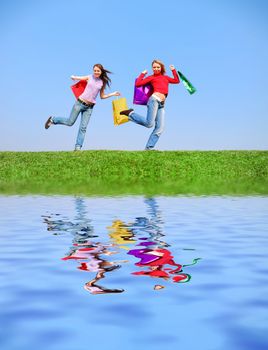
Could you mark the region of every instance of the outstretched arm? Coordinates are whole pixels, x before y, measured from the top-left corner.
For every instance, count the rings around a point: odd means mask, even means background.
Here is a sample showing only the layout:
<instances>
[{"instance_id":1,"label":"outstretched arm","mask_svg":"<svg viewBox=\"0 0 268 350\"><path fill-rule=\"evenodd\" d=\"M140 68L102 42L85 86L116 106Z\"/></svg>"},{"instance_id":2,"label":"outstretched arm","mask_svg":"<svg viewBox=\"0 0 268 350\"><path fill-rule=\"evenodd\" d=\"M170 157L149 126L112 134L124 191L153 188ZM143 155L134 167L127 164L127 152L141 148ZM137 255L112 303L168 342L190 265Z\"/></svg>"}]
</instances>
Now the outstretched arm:
<instances>
[{"instance_id":1,"label":"outstretched arm","mask_svg":"<svg viewBox=\"0 0 268 350\"><path fill-rule=\"evenodd\" d=\"M109 98L113 96L120 96L121 94L120 92L116 91L115 92L108 94L104 94L104 92L100 92L100 96L102 100L103 99Z\"/></svg>"},{"instance_id":2,"label":"outstretched arm","mask_svg":"<svg viewBox=\"0 0 268 350\"><path fill-rule=\"evenodd\" d=\"M89 78L89 76L78 76L72 75L71 78L73 80L86 80L86 82Z\"/></svg>"}]
</instances>

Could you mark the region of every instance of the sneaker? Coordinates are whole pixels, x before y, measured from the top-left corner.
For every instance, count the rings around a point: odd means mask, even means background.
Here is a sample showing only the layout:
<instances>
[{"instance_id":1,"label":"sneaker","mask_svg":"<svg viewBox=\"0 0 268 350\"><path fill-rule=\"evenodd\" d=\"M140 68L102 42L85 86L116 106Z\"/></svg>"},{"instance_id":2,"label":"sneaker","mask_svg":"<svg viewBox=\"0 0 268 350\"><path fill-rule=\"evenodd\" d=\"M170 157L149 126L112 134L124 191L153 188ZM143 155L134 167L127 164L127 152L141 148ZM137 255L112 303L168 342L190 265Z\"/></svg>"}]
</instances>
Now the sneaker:
<instances>
[{"instance_id":1,"label":"sneaker","mask_svg":"<svg viewBox=\"0 0 268 350\"><path fill-rule=\"evenodd\" d=\"M134 111L133 109L127 109L129 110L124 110L120 112L120 115L124 115L129 116L130 113Z\"/></svg>"},{"instance_id":2,"label":"sneaker","mask_svg":"<svg viewBox=\"0 0 268 350\"><path fill-rule=\"evenodd\" d=\"M52 117L49 117L45 124L45 129L48 129L53 123Z\"/></svg>"},{"instance_id":3,"label":"sneaker","mask_svg":"<svg viewBox=\"0 0 268 350\"><path fill-rule=\"evenodd\" d=\"M75 151L81 151L81 146L75 146L74 152Z\"/></svg>"}]
</instances>

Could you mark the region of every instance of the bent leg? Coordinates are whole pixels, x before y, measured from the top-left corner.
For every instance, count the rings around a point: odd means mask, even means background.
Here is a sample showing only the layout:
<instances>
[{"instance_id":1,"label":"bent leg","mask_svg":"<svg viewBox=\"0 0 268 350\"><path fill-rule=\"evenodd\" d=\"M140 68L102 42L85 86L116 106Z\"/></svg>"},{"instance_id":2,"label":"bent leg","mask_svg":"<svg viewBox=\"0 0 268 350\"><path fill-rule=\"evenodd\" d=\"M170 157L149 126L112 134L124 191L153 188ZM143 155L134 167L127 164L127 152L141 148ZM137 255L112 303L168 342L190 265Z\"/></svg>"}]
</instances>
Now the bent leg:
<instances>
[{"instance_id":1,"label":"bent leg","mask_svg":"<svg viewBox=\"0 0 268 350\"><path fill-rule=\"evenodd\" d=\"M69 118L56 117L52 117L53 124L59 124L68 126L72 126L75 122L76 121L78 116L81 111L81 106L79 102L77 101L74 105L70 114Z\"/></svg>"},{"instance_id":2,"label":"bent leg","mask_svg":"<svg viewBox=\"0 0 268 350\"><path fill-rule=\"evenodd\" d=\"M145 117L141 116L138 114L134 112L131 112L129 115L129 120L130 120L140 125L142 125L148 128L151 128L154 124L155 119L158 111L158 101L152 97L151 97L148 102L147 107L147 116Z\"/></svg>"},{"instance_id":3,"label":"bent leg","mask_svg":"<svg viewBox=\"0 0 268 350\"><path fill-rule=\"evenodd\" d=\"M146 149L148 150L153 149L158 140L164 129L164 122L165 112L163 107L160 107L158 110L156 118L155 127L149 138L149 139L146 145Z\"/></svg>"},{"instance_id":4,"label":"bent leg","mask_svg":"<svg viewBox=\"0 0 268 350\"><path fill-rule=\"evenodd\" d=\"M87 128L92 112L92 108L87 108L86 110L82 111L81 119L77 137L75 147L77 148L81 148L83 144Z\"/></svg>"}]
</instances>

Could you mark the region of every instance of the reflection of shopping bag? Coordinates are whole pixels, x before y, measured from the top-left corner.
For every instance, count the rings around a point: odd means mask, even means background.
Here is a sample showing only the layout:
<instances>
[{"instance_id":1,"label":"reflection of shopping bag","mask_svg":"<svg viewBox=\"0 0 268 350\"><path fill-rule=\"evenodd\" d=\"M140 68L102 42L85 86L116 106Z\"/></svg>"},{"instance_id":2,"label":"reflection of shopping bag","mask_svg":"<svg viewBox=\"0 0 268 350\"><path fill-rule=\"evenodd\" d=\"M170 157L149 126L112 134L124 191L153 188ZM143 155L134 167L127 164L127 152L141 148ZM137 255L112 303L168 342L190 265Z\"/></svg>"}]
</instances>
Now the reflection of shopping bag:
<instances>
[{"instance_id":1,"label":"reflection of shopping bag","mask_svg":"<svg viewBox=\"0 0 268 350\"><path fill-rule=\"evenodd\" d=\"M138 87L135 85L134 89L134 93L133 102L135 104L142 105L146 105L149 99L153 92L153 88L151 84L149 82L148 84ZM136 78L135 84L136 84L137 79Z\"/></svg>"},{"instance_id":2,"label":"reflection of shopping bag","mask_svg":"<svg viewBox=\"0 0 268 350\"><path fill-rule=\"evenodd\" d=\"M179 71L177 71L182 82L185 87L190 94L192 94L196 92L196 89L184 75Z\"/></svg>"},{"instance_id":3,"label":"reflection of shopping bag","mask_svg":"<svg viewBox=\"0 0 268 350\"><path fill-rule=\"evenodd\" d=\"M87 84L87 81L85 80L81 80L79 81L75 84L71 86L72 91L77 99L84 91Z\"/></svg>"},{"instance_id":4,"label":"reflection of shopping bag","mask_svg":"<svg viewBox=\"0 0 268 350\"><path fill-rule=\"evenodd\" d=\"M112 101L113 111L114 125L119 125L129 121L128 116L122 115L120 115L120 112L128 109L126 98L119 98Z\"/></svg>"}]
</instances>

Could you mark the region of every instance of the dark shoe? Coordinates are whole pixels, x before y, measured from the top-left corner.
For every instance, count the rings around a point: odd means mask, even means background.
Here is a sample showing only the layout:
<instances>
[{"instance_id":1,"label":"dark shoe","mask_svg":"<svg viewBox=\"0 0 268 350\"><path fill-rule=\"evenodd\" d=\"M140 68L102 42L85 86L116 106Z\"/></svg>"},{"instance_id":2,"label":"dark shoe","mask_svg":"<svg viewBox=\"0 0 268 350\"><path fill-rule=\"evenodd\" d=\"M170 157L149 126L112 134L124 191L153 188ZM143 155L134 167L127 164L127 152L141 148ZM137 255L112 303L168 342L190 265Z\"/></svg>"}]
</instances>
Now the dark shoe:
<instances>
[{"instance_id":1,"label":"dark shoe","mask_svg":"<svg viewBox=\"0 0 268 350\"><path fill-rule=\"evenodd\" d=\"M129 110L124 110L120 112L120 115L124 115L129 116L130 113L133 112L133 109L127 109Z\"/></svg>"},{"instance_id":2,"label":"dark shoe","mask_svg":"<svg viewBox=\"0 0 268 350\"><path fill-rule=\"evenodd\" d=\"M53 123L52 117L49 117L45 124L45 129L48 129Z\"/></svg>"}]
</instances>

